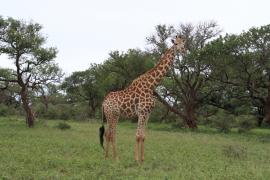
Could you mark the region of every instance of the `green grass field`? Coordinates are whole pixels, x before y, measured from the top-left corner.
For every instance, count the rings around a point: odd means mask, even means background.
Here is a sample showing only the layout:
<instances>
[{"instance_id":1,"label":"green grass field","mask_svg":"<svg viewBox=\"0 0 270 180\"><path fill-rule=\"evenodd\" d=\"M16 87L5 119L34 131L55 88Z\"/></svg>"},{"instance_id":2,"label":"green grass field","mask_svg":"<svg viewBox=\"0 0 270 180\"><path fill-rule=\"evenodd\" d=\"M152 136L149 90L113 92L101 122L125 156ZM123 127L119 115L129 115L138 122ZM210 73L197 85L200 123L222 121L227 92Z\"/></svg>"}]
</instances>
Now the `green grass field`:
<instances>
[{"instance_id":1,"label":"green grass field","mask_svg":"<svg viewBox=\"0 0 270 180\"><path fill-rule=\"evenodd\" d=\"M185 130L171 129L169 124L156 124L149 122L145 145L145 162L139 165L134 160L134 148L136 124L128 123L120 123L117 132L117 143L119 158L118 162L111 159L105 160L103 156L103 151L100 146L98 140L98 133L99 123L83 122L76 122L68 121L72 128L68 130L62 130L55 128L59 121L48 121L46 126L40 122L32 129L26 127L23 120L13 117L8 118L0 118L0 179L116 179L208 179L270 179L270 129L256 129L246 134L238 134L233 132L229 134L223 134L217 133L213 130L204 128L195 132Z\"/></svg>"}]
</instances>

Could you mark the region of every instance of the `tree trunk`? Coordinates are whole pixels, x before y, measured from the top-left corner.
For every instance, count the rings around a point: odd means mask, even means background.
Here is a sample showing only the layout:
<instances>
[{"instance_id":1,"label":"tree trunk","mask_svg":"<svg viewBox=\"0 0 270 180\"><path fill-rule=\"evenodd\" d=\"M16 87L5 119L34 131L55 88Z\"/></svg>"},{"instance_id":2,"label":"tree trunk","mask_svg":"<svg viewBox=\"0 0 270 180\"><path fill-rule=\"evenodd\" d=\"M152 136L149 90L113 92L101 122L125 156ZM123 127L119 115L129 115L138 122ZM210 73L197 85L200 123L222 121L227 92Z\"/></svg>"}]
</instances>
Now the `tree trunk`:
<instances>
[{"instance_id":1,"label":"tree trunk","mask_svg":"<svg viewBox=\"0 0 270 180\"><path fill-rule=\"evenodd\" d=\"M197 128L197 124L195 112L195 105L194 105L191 103L188 104L187 103L185 109L186 113L186 117L184 118L185 122L188 126L190 128L195 129Z\"/></svg>"},{"instance_id":2,"label":"tree trunk","mask_svg":"<svg viewBox=\"0 0 270 180\"><path fill-rule=\"evenodd\" d=\"M270 126L270 86L268 89L268 95L266 99L265 106L265 122L269 124Z\"/></svg>"},{"instance_id":3,"label":"tree trunk","mask_svg":"<svg viewBox=\"0 0 270 180\"><path fill-rule=\"evenodd\" d=\"M32 110L30 105L29 102L27 87L22 87L21 92L21 98L23 103L23 107L25 111L26 115L26 123L29 128L30 128L34 126L34 118Z\"/></svg>"},{"instance_id":4,"label":"tree trunk","mask_svg":"<svg viewBox=\"0 0 270 180\"><path fill-rule=\"evenodd\" d=\"M197 123L195 119L191 118L187 118L186 120L185 118L186 124L187 124L189 128L193 129L197 129Z\"/></svg>"},{"instance_id":5,"label":"tree trunk","mask_svg":"<svg viewBox=\"0 0 270 180\"><path fill-rule=\"evenodd\" d=\"M264 107L257 107L257 123L258 127L261 127L264 117L264 113L265 115L264 111Z\"/></svg>"},{"instance_id":6,"label":"tree trunk","mask_svg":"<svg viewBox=\"0 0 270 180\"><path fill-rule=\"evenodd\" d=\"M91 117L95 117L96 109L96 104L93 100L89 100L89 102L88 102L90 109L91 107L90 112L91 110L90 115Z\"/></svg>"},{"instance_id":7,"label":"tree trunk","mask_svg":"<svg viewBox=\"0 0 270 180\"><path fill-rule=\"evenodd\" d=\"M197 127L196 113L196 107L195 103L190 103L186 104L185 108L185 112L183 112L178 109L177 109L169 104L168 103L168 102L161 97L155 90L154 93L154 94L161 103L165 105L168 109L170 111L176 114L185 121L185 122L189 128L196 129Z\"/></svg>"},{"instance_id":8,"label":"tree trunk","mask_svg":"<svg viewBox=\"0 0 270 180\"><path fill-rule=\"evenodd\" d=\"M45 106L45 111L47 114L48 110L49 98L49 97L45 95L42 95L43 102Z\"/></svg>"}]
</instances>

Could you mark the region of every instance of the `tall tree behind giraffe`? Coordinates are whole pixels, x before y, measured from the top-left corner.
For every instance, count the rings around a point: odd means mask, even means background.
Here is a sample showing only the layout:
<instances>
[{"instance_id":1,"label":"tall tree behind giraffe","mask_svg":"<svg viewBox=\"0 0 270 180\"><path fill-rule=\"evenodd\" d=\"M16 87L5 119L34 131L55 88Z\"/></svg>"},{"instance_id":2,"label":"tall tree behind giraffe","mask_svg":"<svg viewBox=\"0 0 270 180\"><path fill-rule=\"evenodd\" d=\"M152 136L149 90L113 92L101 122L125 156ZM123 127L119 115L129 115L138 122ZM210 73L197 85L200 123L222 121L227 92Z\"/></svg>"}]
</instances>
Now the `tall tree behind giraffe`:
<instances>
[{"instance_id":1,"label":"tall tree behind giraffe","mask_svg":"<svg viewBox=\"0 0 270 180\"><path fill-rule=\"evenodd\" d=\"M158 99L170 110L175 113L183 119L185 124L190 128L197 128L197 116L199 112L199 106L203 98L208 95L212 89L211 88L201 96L198 95L207 84L208 65L200 59L199 52L206 44L211 39L217 36L221 32L218 26L215 22L209 22L207 23L201 23L195 26L191 24L181 24L179 28L177 29L172 26L160 25L156 26L156 34L148 38L147 41L153 46L152 53L156 54L157 57L164 52L167 47L167 39L172 33L176 32L184 36L187 40L186 45L188 52L187 54L177 56L173 67L168 74L168 78L165 78L155 93ZM168 100L172 100L172 102L168 102Z\"/></svg>"}]
</instances>

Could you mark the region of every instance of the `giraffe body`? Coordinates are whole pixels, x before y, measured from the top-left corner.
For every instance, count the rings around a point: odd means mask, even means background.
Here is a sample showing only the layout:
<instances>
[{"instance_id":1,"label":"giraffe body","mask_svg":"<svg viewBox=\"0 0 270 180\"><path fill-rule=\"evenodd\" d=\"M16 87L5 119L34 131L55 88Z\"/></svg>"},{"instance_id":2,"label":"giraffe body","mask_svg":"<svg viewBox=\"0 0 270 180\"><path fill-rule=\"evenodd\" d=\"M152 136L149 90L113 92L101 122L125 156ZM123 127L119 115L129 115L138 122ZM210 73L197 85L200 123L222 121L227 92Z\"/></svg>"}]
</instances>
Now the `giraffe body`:
<instances>
[{"instance_id":1,"label":"giraffe body","mask_svg":"<svg viewBox=\"0 0 270 180\"><path fill-rule=\"evenodd\" d=\"M141 147L141 161L145 160L144 159L144 151L145 129L149 116L155 104L155 99L153 95L154 88L158 85L162 78L166 73L171 66L175 55L175 50L185 51L184 46L185 41L181 38L177 37L175 41L173 46L165 52L156 66L137 78L125 89L120 91L114 92L110 92L104 99L102 106L103 111L106 118L108 127L105 131L105 137L106 141L105 150L105 157L108 157L109 145L110 141L112 143L113 153L113 157L116 158L116 145L115 141L116 131L116 126L118 122L119 117L138 118L138 125L136 133L135 154L135 160L138 161L139 159L138 153L139 151L139 147Z\"/></svg>"}]
</instances>

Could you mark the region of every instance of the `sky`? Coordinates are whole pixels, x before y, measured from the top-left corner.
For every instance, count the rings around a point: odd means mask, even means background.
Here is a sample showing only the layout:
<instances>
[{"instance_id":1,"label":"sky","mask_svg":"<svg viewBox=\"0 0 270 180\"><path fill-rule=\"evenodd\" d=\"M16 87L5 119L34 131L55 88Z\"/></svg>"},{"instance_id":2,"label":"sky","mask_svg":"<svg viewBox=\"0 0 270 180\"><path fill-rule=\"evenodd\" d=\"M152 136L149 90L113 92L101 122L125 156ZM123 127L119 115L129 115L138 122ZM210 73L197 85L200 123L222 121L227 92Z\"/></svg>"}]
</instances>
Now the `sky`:
<instances>
[{"instance_id":1,"label":"sky","mask_svg":"<svg viewBox=\"0 0 270 180\"><path fill-rule=\"evenodd\" d=\"M0 15L5 18L10 17L27 21L35 21L43 26L42 32L47 38L46 46L52 46L58 48L58 54L55 60L68 76L75 71L81 71L89 68L91 63L101 63L108 58L109 52L116 50L123 52L131 48L145 49L147 47L146 38L155 33L155 26L159 24L165 24L177 26L181 23L196 23L214 20L218 23L223 32L230 33L240 33L244 30L248 30L251 26L260 26L270 24L270 15L269 10L270 4L270 0L184 0L166 0L162 1L154 0L98 0L94 1L90 0L1 0ZM13 68L12 60L9 60L5 55L0 55L0 67Z\"/></svg>"}]
</instances>

